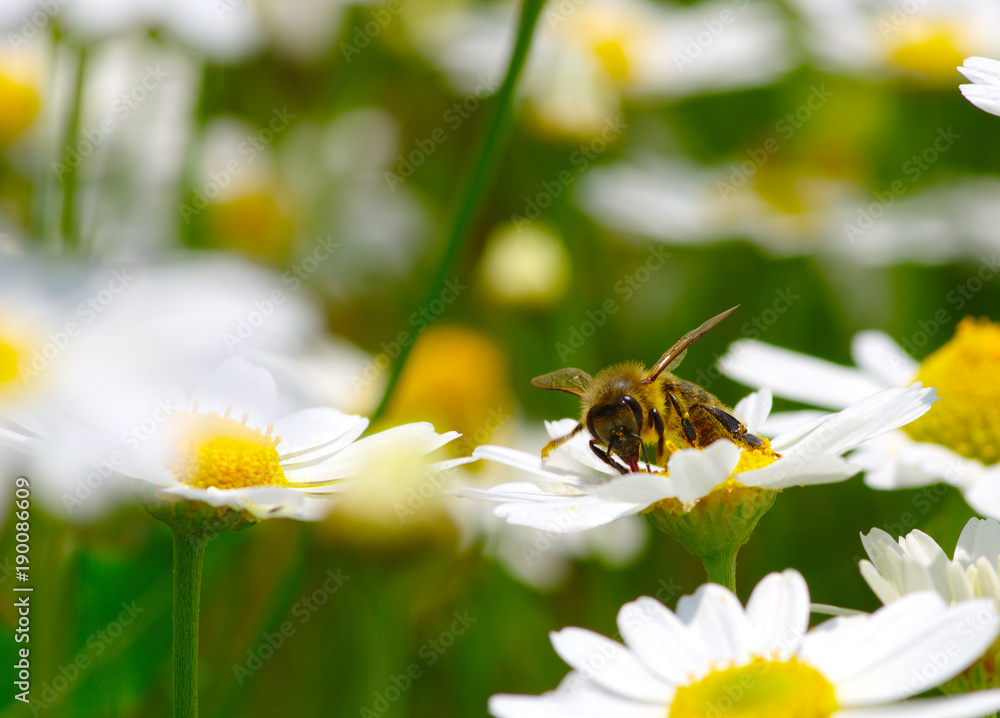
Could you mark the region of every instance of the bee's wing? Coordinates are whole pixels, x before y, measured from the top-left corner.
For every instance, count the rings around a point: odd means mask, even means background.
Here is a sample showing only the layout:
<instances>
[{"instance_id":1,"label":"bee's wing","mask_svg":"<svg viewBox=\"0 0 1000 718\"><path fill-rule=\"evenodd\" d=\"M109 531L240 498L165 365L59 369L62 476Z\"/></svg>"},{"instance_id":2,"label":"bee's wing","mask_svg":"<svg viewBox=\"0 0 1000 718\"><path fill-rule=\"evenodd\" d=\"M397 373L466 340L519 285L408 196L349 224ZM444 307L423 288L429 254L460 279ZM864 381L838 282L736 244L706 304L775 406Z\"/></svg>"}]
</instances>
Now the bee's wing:
<instances>
[{"instance_id":1,"label":"bee's wing","mask_svg":"<svg viewBox=\"0 0 1000 718\"><path fill-rule=\"evenodd\" d=\"M685 355L687 348L725 318L739 306L738 305L708 320L697 328L687 333L668 350L657 362L648 373L642 383L649 383L653 381L664 371L670 371L679 366Z\"/></svg>"},{"instance_id":2,"label":"bee's wing","mask_svg":"<svg viewBox=\"0 0 1000 718\"><path fill-rule=\"evenodd\" d=\"M589 387L592 381L592 377L584 371L576 368L564 368L532 379L531 384L536 387L544 389L562 391L580 397Z\"/></svg>"}]
</instances>

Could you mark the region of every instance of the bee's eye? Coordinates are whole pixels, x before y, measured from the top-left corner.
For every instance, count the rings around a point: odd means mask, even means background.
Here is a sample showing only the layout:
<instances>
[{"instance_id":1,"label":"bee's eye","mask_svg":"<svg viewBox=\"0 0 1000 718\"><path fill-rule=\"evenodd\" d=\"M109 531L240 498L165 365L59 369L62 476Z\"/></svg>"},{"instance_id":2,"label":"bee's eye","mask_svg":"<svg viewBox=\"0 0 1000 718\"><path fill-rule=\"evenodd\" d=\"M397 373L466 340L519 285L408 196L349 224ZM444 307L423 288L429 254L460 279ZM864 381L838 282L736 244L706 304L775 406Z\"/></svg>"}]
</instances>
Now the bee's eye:
<instances>
[{"instance_id":1,"label":"bee's eye","mask_svg":"<svg viewBox=\"0 0 1000 718\"><path fill-rule=\"evenodd\" d=\"M631 410L636 424L637 430L643 426L643 414L642 409L638 401L630 395L624 395L621 400L623 404Z\"/></svg>"}]
</instances>

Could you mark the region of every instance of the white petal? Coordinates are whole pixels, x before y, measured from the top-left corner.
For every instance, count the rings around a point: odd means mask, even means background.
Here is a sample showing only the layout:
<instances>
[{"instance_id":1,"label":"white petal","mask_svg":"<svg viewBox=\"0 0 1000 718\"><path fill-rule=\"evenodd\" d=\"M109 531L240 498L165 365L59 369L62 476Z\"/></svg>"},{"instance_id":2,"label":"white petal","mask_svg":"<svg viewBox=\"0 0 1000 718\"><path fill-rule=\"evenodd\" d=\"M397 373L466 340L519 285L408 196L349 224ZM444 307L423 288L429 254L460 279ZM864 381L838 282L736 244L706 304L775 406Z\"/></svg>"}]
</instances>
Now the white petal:
<instances>
[{"instance_id":1,"label":"white petal","mask_svg":"<svg viewBox=\"0 0 1000 718\"><path fill-rule=\"evenodd\" d=\"M1000 85L991 85L993 86L964 84L959 86L959 90L967 100L980 109L991 114L1000 116Z\"/></svg>"},{"instance_id":2,"label":"white petal","mask_svg":"<svg viewBox=\"0 0 1000 718\"><path fill-rule=\"evenodd\" d=\"M899 598L901 594L899 589L896 585L885 578L876 568L874 564L866 559L859 562L859 570L863 578L875 594L883 604L887 604Z\"/></svg>"},{"instance_id":3,"label":"white petal","mask_svg":"<svg viewBox=\"0 0 1000 718\"><path fill-rule=\"evenodd\" d=\"M691 612L691 630L701 637L709 662L717 666L746 663L750 660L754 637L754 633L740 600L730 591L721 585L706 583L699 587L690 599L683 608L684 612ZM679 600L678 615L683 611Z\"/></svg>"},{"instance_id":4,"label":"white petal","mask_svg":"<svg viewBox=\"0 0 1000 718\"><path fill-rule=\"evenodd\" d=\"M940 596L930 591L907 595L867 616L855 616L833 619L825 630L813 630L804 638L801 658L821 672L835 686L838 703L845 707L871 705L913 696L947 681L966 668L990 646L1000 630L1000 621L992 601L982 600L967 601L948 607Z\"/></svg>"},{"instance_id":5,"label":"white petal","mask_svg":"<svg viewBox=\"0 0 1000 718\"><path fill-rule=\"evenodd\" d=\"M677 499L683 503L688 503L703 497L729 477L739 461L740 451L733 443L725 440L718 440L704 449L683 449L672 454L668 462L669 477L676 493Z\"/></svg>"},{"instance_id":6,"label":"white petal","mask_svg":"<svg viewBox=\"0 0 1000 718\"><path fill-rule=\"evenodd\" d=\"M882 331L868 330L857 333L852 339L851 352L856 364L870 375L885 383L886 387L904 387L912 382L919 368L919 363L911 357L890 337Z\"/></svg>"},{"instance_id":7,"label":"white petal","mask_svg":"<svg viewBox=\"0 0 1000 718\"><path fill-rule=\"evenodd\" d=\"M964 61L963 66L956 68L968 79L974 83L988 85L996 85L1000 84L1000 61L982 57L969 57Z\"/></svg>"},{"instance_id":8,"label":"white petal","mask_svg":"<svg viewBox=\"0 0 1000 718\"><path fill-rule=\"evenodd\" d=\"M619 613L617 622L624 641L643 663L664 679L675 684L682 684L706 674L711 670L708 653L704 649L704 641L672 612L659 602L649 597L641 597L635 601L625 604Z\"/></svg>"},{"instance_id":9,"label":"white petal","mask_svg":"<svg viewBox=\"0 0 1000 718\"><path fill-rule=\"evenodd\" d=\"M369 420L364 417L346 414L331 408L312 408L297 412L274 422L274 434L282 438L277 448L282 460L289 458L302 459L296 454L322 448L325 453L332 453L348 445L360 436L368 426Z\"/></svg>"},{"instance_id":10,"label":"white petal","mask_svg":"<svg viewBox=\"0 0 1000 718\"><path fill-rule=\"evenodd\" d=\"M603 688L615 694L635 700L649 702L668 702L672 699L674 691L673 687L652 673L622 644L585 629L570 627L550 634L553 647L559 656L576 671Z\"/></svg>"},{"instance_id":11,"label":"white petal","mask_svg":"<svg viewBox=\"0 0 1000 718\"><path fill-rule=\"evenodd\" d=\"M259 518L292 517L307 520L317 520L325 517L334 506L330 500L309 499L303 492L277 486L260 486L235 489L199 488L181 484L162 488L164 492L216 506L228 506L249 511Z\"/></svg>"},{"instance_id":12,"label":"white petal","mask_svg":"<svg viewBox=\"0 0 1000 718\"><path fill-rule=\"evenodd\" d=\"M859 468L841 457L825 455L796 456L784 457L767 466L738 474L734 478L745 486L753 486L775 490L796 486L816 485L840 482L850 478L859 472Z\"/></svg>"},{"instance_id":13,"label":"white petal","mask_svg":"<svg viewBox=\"0 0 1000 718\"><path fill-rule=\"evenodd\" d=\"M740 340L730 346L729 353L720 359L718 364L725 374L745 384L758 388L769 386L776 395L831 409L841 409L887 387L857 370L754 340Z\"/></svg>"},{"instance_id":14,"label":"white petal","mask_svg":"<svg viewBox=\"0 0 1000 718\"><path fill-rule=\"evenodd\" d=\"M747 429L753 433L758 433L761 427L767 419L770 413L772 405L772 393L769 387L764 388L745 397L734 407L735 412L745 420Z\"/></svg>"},{"instance_id":15,"label":"white petal","mask_svg":"<svg viewBox=\"0 0 1000 718\"><path fill-rule=\"evenodd\" d=\"M961 534L957 543L954 555L954 559L966 566L974 562L980 557L985 558L995 566L1000 556L1000 522L993 518L983 519L972 518L968 521Z\"/></svg>"},{"instance_id":16,"label":"white petal","mask_svg":"<svg viewBox=\"0 0 1000 718\"><path fill-rule=\"evenodd\" d=\"M590 493L606 501L634 503L644 506L649 506L663 499L676 497L677 483L670 477L659 474L642 471L631 473L612 480L605 484L588 489Z\"/></svg>"},{"instance_id":17,"label":"white petal","mask_svg":"<svg viewBox=\"0 0 1000 718\"><path fill-rule=\"evenodd\" d=\"M876 436L904 425L923 415L937 399L934 388L922 388L918 382L909 387L889 389L870 396L833 415L812 430L804 434L777 437L772 444L775 450L786 455L841 454Z\"/></svg>"},{"instance_id":18,"label":"white petal","mask_svg":"<svg viewBox=\"0 0 1000 718\"><path fill-rule=\"evenodd\" d=\"M505 518L510 524L526 526L559 533L585 530L610 523L626 516L636 515L645 507L641 504L619 503L609 503L592 496L575 497L554 497L541 503L507 503L498 505L494 511L496 515Z\"/></svg>"},{"instance_id":19,"label":"white petal","mask_svg":"<svg viewBox=\"0 0 1000 718\"><path fill-rule=\"evenodd\" d=\"M536 475L554 481L579 486L583 486L595 483L599 480L607 480L613 477L596 475L586 478L582 478L583 467L580 472L572 472L544 461L538 454L530 453L511 448L491 445L483 445L476 448L473 452L473 457L484 460L495 461L514 468L524 470Z\"/></svg>"},{"instance_id":20,"label":"white petal","mask_svg":"<svg viewBox=\"0 0 1000 718\"><path fill-rule=\"evenodd\" d=\"M626 718L664 718L665 705L636 702L616 696L581 682L585 680L580 676L581 687L563 688L540 696L508 695L502 694L491 697L488 706L490 714L499 718L607 718L611 716ZM575 674L571 674L563 683L567 683Z\"/></svg>"},{"instance_id":21,"label":"white petal","mask_svg":"<svg viewBox=\"0 0 1000 718\"><path fill-rule=\"evenodd\" d=\"M419 422L393 427L353 442L336 454L335 460L315 467L328 480L343 478L350 478L362 475L367 466L379 452L392 451L399 451L401 446L416 453L427 454L436 450L459 436L457 432L436 433L432 424ZM313 476L310 480L318 480L318 476Z\"/></svg>"},{"instance_id":22,"label":"white petal","mask_svg":"<svg viewBox=\"0 0 1000 718\"><path fill-rule=\"evenodd\" d=\"M771 438L784 434L794 434L810 430L824 421L830 416L829 412L818 410L799 410L770 414L758 433Z\"/></svg>"},{"instance_id":23,"label":"white petal","mask_svg":"<svg viewBox=\"0 0 1000 718\"><path fill-rule=\"evenodd\" d=\"M831 718L990 718L1000 709L1000 689L991 689L956 695L915 700L884 706L839 710Z\"/></svg>"},{"instance_id":24,"label":"white petal","mask_svg":"<svg viewBox=\"0 0 1000 718\"><path fill-rule=\"evenodd\" d=\"M810 610L809 593L805 580L800 573L791 568L781 573L772 573L760 581L751 594L746 607L746 613L755 635L753 649L755 654L768 656L780 661L787 661L796 655L803 636L808 627Z\"/></svg>"}]
</instances>

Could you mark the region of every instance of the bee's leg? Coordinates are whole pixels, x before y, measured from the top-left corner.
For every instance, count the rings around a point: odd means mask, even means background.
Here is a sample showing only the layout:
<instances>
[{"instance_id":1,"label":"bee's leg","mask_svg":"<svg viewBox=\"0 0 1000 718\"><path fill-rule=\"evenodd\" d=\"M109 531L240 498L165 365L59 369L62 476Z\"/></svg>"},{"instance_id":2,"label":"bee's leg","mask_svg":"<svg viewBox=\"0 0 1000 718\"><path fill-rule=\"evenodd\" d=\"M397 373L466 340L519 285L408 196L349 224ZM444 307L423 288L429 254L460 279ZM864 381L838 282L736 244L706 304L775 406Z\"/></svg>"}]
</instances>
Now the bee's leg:
<instances>
[{"instance_id":1,"label":"bee's leg","mask_svg":"<svg viewBox=\"0 0 1000 718\"><path fill-rule=\"evenodd\" d=\"M609 453L600 448L593 439L589 443L591 450L603 461L615 469L621 474L625 474L629 473L629 469L618 464Z\"/></svg>"},{"instance_id":2,"label":"bee's leg","mask_svg":"<svg viewBox=\"0 0 1000 718\"><path fill-rule=\"evenodd\" d=\"M640 435L635 438L639 439L642 450L643 458L647 466L646 469L647 473L651 473L651 466L648 457L647 449L645 444L642 440Z\"/></svg>"},{"instance_id":3,"label":"bee's leg","mask_svg":"<svg viewBox=\"0 0 1000 718\"><path fill-rule=\"evenodd\" d=\"M584 429L584 425L580 422L570 433L562 437L560 437L549 442L542 448L541 455L543 459L548 457L551 452L570 439Z\"/></svg>"},{"instance_id":4,"label":"bee's leg","mask_svg":"<svg viewBox=\"0 0 1000 718\"><path fill-rule=\"evenodd\" d=\"M649 416L649 423L656 432L657 436L657 460L659 465L663 466L663 461L665 450L665 426L662 417L654 406L650 411Z\"/></svg>"},{"instance_id":5,"label":"bee's leg","mask_svg":"<svg viewBox=\"0 0 1000 718\"><path fill-rule=\"evenodd\" d=\"M697 433L687 411L680 404L672 392L664 391L665 395L680 419L683 434L689 445L696 446L697 438Z\"/></svg>"},{"instance_id":6,"label":"bee's leg","mask_svg":"<svg viewBox=\"0 0 1000 718\"><path fill-rule=\"evenodd\" d=\"M708 415L732 437L735 443L742 444L750 448L759 448L764 445L762 440L754 434L748 431L746 427L740 421L724 410L702 404L696 404L695 408L704 410Z\"/></svg>"}]
</instances>

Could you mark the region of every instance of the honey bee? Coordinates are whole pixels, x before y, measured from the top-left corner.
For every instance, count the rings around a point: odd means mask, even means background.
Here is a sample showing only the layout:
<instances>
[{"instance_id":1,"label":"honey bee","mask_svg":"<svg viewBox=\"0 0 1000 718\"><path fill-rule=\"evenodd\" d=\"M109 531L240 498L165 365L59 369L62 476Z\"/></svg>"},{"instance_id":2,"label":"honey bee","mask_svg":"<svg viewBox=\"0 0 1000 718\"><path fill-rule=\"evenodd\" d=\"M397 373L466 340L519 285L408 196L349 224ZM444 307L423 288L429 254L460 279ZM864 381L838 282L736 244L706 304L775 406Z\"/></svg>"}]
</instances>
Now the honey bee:
<instances>
[{"instance_id":1,"label":"honey bee","mask_svg":"<svg viewBox=\"0 0 1000 718\"><path fill-rule=\"evenodd\" d=\"M622 473L639 471L640 452L650 471L646 443L656 443L657 463L663 465L664 458L681 446L704 448L718 439L728 439L740 447L759 448L764 446L764 441L745 427L718 398L697 385L679 378L671 373L681 362L691 344L701 337L738 307L734 307L707 321L681 338L647 372L640 362L626 362L606 368L593 377L578 368L566 368L537 377L530 383L539 388L566 392L581 399L581 420L569 434L550 441L542 450L542 458L586 428L591 435L590 448L601 460Z\"/></svg>"}]
</instances>

